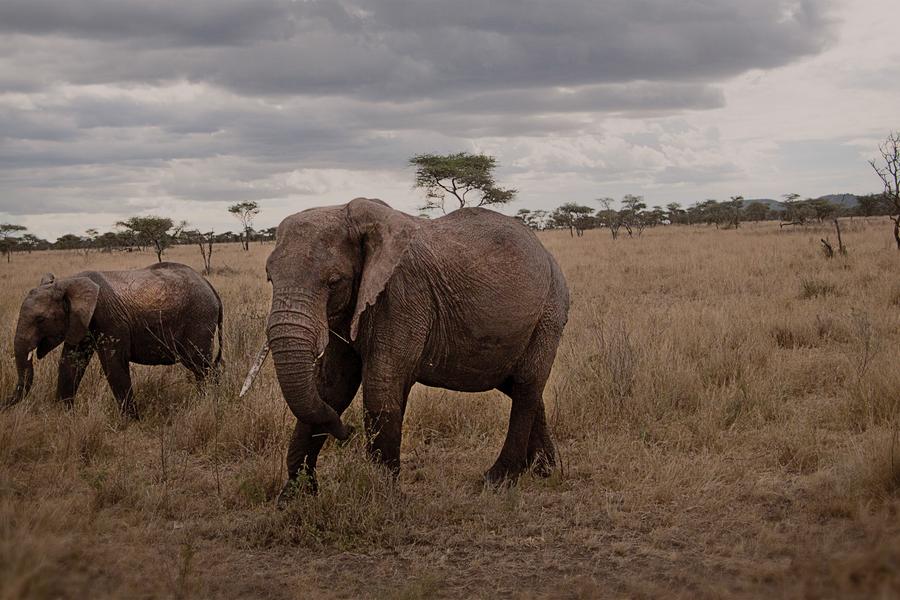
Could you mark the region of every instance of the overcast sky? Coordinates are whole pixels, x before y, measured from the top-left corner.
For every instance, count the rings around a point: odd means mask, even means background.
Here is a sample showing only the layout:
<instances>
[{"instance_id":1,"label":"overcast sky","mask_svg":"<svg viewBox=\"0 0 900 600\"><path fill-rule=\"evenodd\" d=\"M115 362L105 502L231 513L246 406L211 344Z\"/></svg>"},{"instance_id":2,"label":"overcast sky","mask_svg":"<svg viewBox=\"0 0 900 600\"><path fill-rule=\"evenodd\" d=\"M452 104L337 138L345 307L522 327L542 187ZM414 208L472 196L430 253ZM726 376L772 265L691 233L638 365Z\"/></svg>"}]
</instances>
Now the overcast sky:
<instances>
[{"instance_id":1,"label":"overcast sky","mask_svg":"<svg viewBox=\"0 0 900 600\"><path fill-rule=\"evenodd\" d=\"M570 200L590 205L596 197L643 194L651 206L728 196L775 197L790 191L806 196L881 191L866 161L891 129L900 129L900 51L894 32L900 13L898 0L381 0L357 1L223 0L1 0L0 5L0 219L26 225L34 233L49 238L94 227L104 230L128 215L156 213L220 231L238 228L224 207L238 200L258 200L263 210L256 224L264 228L305 207L340 202L362 195L379 197L410 213L421 200L406 160L417 152L479 151L498 157L500 183L520 189L518 200L506 209L553 207Z\"/></svg>"}]
</instances>

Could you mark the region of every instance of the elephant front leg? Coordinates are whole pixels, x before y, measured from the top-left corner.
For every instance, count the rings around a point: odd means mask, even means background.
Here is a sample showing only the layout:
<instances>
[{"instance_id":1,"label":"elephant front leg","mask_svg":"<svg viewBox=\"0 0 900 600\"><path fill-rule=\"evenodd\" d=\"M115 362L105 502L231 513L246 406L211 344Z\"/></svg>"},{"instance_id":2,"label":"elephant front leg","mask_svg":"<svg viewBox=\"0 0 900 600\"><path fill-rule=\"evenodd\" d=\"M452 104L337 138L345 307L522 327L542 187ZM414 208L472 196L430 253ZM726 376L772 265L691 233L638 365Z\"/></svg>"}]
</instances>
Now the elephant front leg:
<instances>
[{"instance_id":1,"label":"elephant front leg","mask_svg":"<svg viewBox=\"0 0 900 600\"><path fill-rule=\"evenodd\" d=\"M364 382L364 417L367 440L367 452L374 461L384 465L396 475L400 470L400 450L402 439L402 427L408 395L411 385L405 382L374 378L375 382Z\"/></svg>"},{"instance_id":2,"label":"elephant front leg","mask_svg":"<svg viewBox=\"0 0 900 600\"><path fill-rule=\"evenodd\" d=\"M123 414L132 419L139 419L139 414L135 404L130 373L130 365L127 357L116 349L104 348L100 353L101 364L113 394Z\"/></svg>"},{"instance_id":3,"label":"elephant front leg","mask_svg":"<svg viewBox=\"0 0 900 600\"><path fill-rule=\"evenodd\" d=\"M77 345L64 344L59 363L57 390L57 399L63 402L69 409L73 406L76 393L88 365L94 354L94 348L92 340L86 339Z\"/></svg>"},{"instance_id":4,"label":"elephant front leg","mask_svg":"<svg viewBox=\"0 0 900 600\"><path fill-rule=\"evenodd\" d=\"M332 339L325 354L317 385L320 397L340 415L349 407L359 387L361 378L361 368L359 358L343 341ZM317 492L316 465L318 456L328 436L327 432L320 427L312 426L297 421L291 439L286 459L288 475L288 479L278 497L278 505L282 506L292 498L299 491Z\"/></svg>"}]
</instances>

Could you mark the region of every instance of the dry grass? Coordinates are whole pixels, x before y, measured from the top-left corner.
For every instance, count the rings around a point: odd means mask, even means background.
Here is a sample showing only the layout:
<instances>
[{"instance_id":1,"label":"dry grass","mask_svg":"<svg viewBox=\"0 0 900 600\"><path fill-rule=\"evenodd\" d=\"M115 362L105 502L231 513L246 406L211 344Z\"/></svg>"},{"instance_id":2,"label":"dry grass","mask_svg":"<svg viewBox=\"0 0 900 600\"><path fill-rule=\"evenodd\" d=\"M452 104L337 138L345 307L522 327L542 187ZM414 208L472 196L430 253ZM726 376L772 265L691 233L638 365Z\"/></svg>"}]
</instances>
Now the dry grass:
<instances>
[{"instance_id":1,"label":"dry grass","mask_svg":"<svg viewBox=\"0 0 900 600\"><path fill-rule=\"evenodd\" d=\"M38 364L34 392L24 404L0 414L0 597L351 597L404 598L457 597L894 597L900 594L900 278L886 223L856 220L845 227L850 257L825 260L817 247L824 230L781 231L767 224L728 231L681 227L650 229L640 239L612 241L602 230L574 239L558 231L541 235L566 272L573 298L570 320L546 396L563 467L548 480L525 479L507 492L484 491L479 480L502 444L509 402L498 393L466 395L416 386L405 425L402 474L398 483L365 460L360 439L342 448L329 443L321 458L321 494L299 498L283 513L274 509L291 422L269 364L245 402L235 394L262 336L269 295L262 268L269 246L217 249L212 279L226 303L226 374L220 383L198 391L184 369L133 367L144 421L122 422L96 363L91 366L72 413L53 402L56 354ZM11 334L22 295L48 270L63 275L87 268L134 268L153 261L149 254L20 254L1 269L0 313ZM9 335L3 339L0 390L5 396L15 381ZM194 248L178 248L168 258L200 266ZM358 398L347 419L360 425Z\"/></svg>"}]
</instances>

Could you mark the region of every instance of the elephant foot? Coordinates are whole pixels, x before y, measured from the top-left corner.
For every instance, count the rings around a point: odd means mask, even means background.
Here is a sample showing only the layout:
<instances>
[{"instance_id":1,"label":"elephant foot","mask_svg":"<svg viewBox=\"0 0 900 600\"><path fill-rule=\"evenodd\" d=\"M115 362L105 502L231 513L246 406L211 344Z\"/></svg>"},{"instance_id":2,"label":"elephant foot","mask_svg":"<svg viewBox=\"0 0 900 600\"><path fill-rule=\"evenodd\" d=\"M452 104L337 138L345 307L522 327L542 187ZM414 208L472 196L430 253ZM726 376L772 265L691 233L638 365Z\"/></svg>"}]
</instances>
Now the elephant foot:
<instances>
[{"instance_id":1,"label":"elephant foot","mask_svg":"<svg viewBox=\"0 0 900 600\"><path fill-rule=\"evenodd\" d=\"M512 468L502 464L497 463L484 474L485 485L496 488L505 488L513 486L517 481L524 469L520 468Z\"/></svg>"},{"instance_id":2,"label":"elephant foot","mask_svg":"<svg viewBox=\"0 0 900 600\"><path fill-rule=\"evenodd\" d=\"M135 421L139 421L141 418L139 411L134 403L123 403L120 408L122 416L127 419Z\"/></svg>"},{"instance_id":3,"label":"elephant foot","mask_svg":"<svg viewBox=\"0 0 900 600\"><path fill-rule=\"evenodd\" d=\"M318 491L318 487L317 482L314 476L304 475L300 475L287 481L278 495L276 501L276 507L280 510L285 509L295 497L301 494L317 495Z\"/></svg>"},{"instance_id":4,"label":"elephant foot","mask_svg":"<svg viewBox=\"0 0 900 600\"><path fill-rule=\"evenodd\" d=\"M540 448L535 450L529 450L528 457L528 462L532 473L537 476L544 478L550 477L554 469L556 463L554 454L552 450L548 451L544 448Z\"/></svg>"}]
</instances>

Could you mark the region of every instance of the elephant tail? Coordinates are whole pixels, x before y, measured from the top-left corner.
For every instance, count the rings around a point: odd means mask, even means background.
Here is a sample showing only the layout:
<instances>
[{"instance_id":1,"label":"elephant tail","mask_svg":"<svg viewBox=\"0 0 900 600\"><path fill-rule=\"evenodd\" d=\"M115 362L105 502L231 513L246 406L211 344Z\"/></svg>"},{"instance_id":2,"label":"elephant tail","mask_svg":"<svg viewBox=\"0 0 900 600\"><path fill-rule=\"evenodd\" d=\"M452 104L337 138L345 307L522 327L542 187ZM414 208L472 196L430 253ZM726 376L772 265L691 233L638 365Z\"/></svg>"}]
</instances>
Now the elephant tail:
<instances>
[{"instance_id":1,"label":"elephant tail","mask_svg":"<svg viewBox=\"0 0 900 600\"><path fill-rule=\"evenodd\" d=\"M218 370L223 364L223 328L224 306L222 301L217 291L211 283L204 278L209 288L210 288L218 303L217 326L217 339L218 345L217 354L213 364L213 369Z\"/></svg>"},{"instance_id":2,"label":"elephant tail","mask_svg":"<svg viewBox=\"0 0 900 600\"><path fill-rule=\"evenodd\" d=\"M214 362L214 368L219 369L223 363L223 323L224 309L223 304L217 293L213 290L218 300L219 300L218 305L217 332L217 338L218 346L217 355Z\"/></svg>"}]
</instances>

